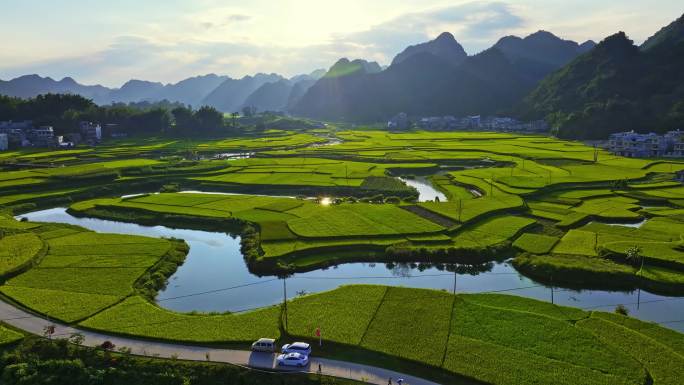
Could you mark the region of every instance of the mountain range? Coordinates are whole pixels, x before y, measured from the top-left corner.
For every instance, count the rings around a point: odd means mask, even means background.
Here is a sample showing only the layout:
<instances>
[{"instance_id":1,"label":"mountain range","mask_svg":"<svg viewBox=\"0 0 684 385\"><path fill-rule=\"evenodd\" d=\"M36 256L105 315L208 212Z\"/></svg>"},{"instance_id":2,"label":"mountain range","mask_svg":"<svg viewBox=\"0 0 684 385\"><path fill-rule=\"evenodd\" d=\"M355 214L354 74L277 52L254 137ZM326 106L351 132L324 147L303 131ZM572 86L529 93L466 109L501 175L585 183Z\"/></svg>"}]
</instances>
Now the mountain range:
<instances>
[{"instance_id":1,"label":"mountain range","mask_svg":"<svg viewBox=\"0 0 684 385\"><path fill-rule=\"evenodd\" d=\"M603 138L609 133L627 129L660 131L684 127L684 16L659 31L638 47L622 32L612 35L597 44L590 40L582 43L562 39L546 31L538 31L525 37L505 36L483 52L469 56L451 33L444 32L433 40L410 46L395 56L388 68L362 59L340 59L328 69L286 78L278 74L257 74L237 79L212 74L190 78L174 84L163 84L133 79L117 89L82 85L70 78L55 80L34 75L23 76L9 81L0 81L0 93L25 98L42 93L76 93L92 99L97 103L167 100L180 102L194 106L211 105L224 112L238 111L245 106L255 106L259 110L276 110L319 119L359 122L381 122L402 111L412 116L505 114L525 119L546 119L560 136L571 138Z\"/></svg>"},{"instance_id":2,"label":"mountain range","mask_svg":"<svg viewBox=\"0 0 684 385\"><path fill-rule=\"evenodd\" d=\"M328 73L309 89L297 104L291 108L292 113L322 119L355 121L362 122L384 120L401 111L413 115L451 115L490 114L512 106L536 86L540 79L593 47L594 43L590 41L582 44L560 39L551 33L540 31L524 38L510 37L502 38L492 47L476 55L468 56L451 33L442 33L434 40L409 47L397 55L387 69L380 71L368 71L363 66L363 61L342 59L332 66ZM356 63L354 71L339 71L349 67Z\"/></svg>"},{"instance_id":3,"label":"mountain range","mask_svg":"<svg viewBox=\"0 0 684 385\"><path fill-rule=\"evenodd\" d=\"M58 80L37 75L26 75L7 81L0 80L0 94L23 98L28 98L47 93L66 93L77 94L93 100L96 104L104 104L167 100L173 102L178 102L195 107L209 105L226 112L238 111L246 105L254 106L262 111L266 110L283 111L290 104L294 104L316 80L325 74L325 70L318 70L308 74L298 75L289 80L277 74L258 74L237 79L211 74L188 78L174 84L169 84L133 79L125 83L119 88L110 88L99 85L83 85L68 77Z\"/></svg>"},{"instance_id":4,"label":"mountain range","mask_svg":"<svg viewBox=\"0 0 684 385\"><path fill-rule=\"evenodd\" d=\"M609 36L590 51L572 61L561 70L545 78L523 101L518 108L519 115L528 118L546 118L560 137L594 139L604 138L610 133L629 130L662 132L668 130L684 128L684 15L645 41L641 46L637 46L622 32Z\"/></svg>"},{"instance_id":5,"label":"mountain range","mask_svg":"<svg viewBox=\"0 0 684 385\"><path fill-rule=\"evenodd\" d=\"M410 46L396 56L389 67L384 70L378 63L359 59L354 60L340 59L327 70L319 70L288 79L276 73L267 74L261 73L237 79L211 74L189 78L174 84L167 84L134 79L117 88L81 85L69 77L59 80L33 75L22 76L8 81L0 81L0 94L25 98L48 92L79 94L101 104L167 100L194 106L209 105L225 112L238 111L245 106L253 106L260 110L288 111L307 116L336 120L367 121L384 120L401 110L415 115L489 113L510 105L535 86L541 78L592 47L592 42L580 44L560 39L548 32L541 31L524 38L509 36L503 38L491 48L475 56L469 56L451 33L444 32L432 41Z\"/></svg>"}]
</instances>

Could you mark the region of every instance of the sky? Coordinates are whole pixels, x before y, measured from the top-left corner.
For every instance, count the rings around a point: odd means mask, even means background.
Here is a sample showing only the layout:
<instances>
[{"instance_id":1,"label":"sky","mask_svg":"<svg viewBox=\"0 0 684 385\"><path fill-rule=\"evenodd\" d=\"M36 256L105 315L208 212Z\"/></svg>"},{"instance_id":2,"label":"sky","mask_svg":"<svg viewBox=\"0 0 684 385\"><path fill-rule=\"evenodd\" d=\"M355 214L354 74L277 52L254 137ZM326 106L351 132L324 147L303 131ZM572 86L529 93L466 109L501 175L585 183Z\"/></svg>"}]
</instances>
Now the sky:
<instances>
[{"instance_id":1,"label":"sky","mask_svg":"<svg viewBox=\"0 0 684 385\"><path fill-rule=\"evenodd\" d=\"M683 14L682 0L504 0L500 1L418 0L391 1L387 0L239 0L0 0L0 34L4 37L0 54L0 79L7 80L21 75L34 73L59 79L68 75L81 83L118 87L131 78L167 83L209 73L237 77L262 72L291 76L329 67L341 57L368 59L386 65L407 46L432 39L444 31L450 31L469 54L475 54L493 45L500 37L508 35L524 36L543 29L565 39L581 42L591 39L597 41L619 31L625 32L638 44Z\"/></svg>"}]
</instances>

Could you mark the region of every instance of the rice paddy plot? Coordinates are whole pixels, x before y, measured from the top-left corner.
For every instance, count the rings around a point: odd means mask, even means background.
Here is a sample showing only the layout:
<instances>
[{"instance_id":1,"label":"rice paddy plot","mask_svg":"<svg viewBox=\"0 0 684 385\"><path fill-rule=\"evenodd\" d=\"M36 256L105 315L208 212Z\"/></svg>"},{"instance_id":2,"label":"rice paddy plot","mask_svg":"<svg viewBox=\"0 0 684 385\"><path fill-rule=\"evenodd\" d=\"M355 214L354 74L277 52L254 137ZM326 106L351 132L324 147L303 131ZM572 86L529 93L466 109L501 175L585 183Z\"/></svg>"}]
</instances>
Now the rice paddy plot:
<instances>
[{"instance_id":1,"label":"rice paddy plot","mask_svg":"<svg viewBox=\"0 0 684 385\"><path fill-rule=\"evenodd\" d=\"M545 254L551 251L551 250L559 240L558 238L541 234L525 233L513 242L513 246L521 250L535 254Z\"/></svg>"},{"instance_id":2,"label":"rice paddy plot","mask_svg":"<svg viewBox=\"0 0 684 385\"><path fill-rule=\"evenodd\" d=\"M152 338L171 341L203 343L220 343L251 342L265 336L277 339L280 335L278 327L280 314L280 310L277 306L249 312L234 314L181 314L162 309L138 296L133 296L120 303L82 322L80 325L96 330L121 334L135 337Z\"/></svg>"},{"instance_id":3,"label":"rice paddy plot","mask_svg":"<svg viewBox=\"0 0 684 385\"><path fill-rule=\"evenodd\" d=\"M21 233L10 235L0 238L0 277L10 272L14 271L32 261L43 248L44 246L43 242L38 236L33 233Z\"/></svg>"}]
</instances>

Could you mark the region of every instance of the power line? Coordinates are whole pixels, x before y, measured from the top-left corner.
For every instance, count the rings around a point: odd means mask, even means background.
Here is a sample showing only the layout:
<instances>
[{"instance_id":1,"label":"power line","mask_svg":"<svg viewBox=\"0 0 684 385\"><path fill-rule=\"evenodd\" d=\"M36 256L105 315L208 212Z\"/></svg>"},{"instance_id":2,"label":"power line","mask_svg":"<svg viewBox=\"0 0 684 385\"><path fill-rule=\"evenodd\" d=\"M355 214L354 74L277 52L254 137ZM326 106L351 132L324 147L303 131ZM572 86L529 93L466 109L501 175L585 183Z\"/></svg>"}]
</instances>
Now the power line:
<instances>
[{"instance_id":1,"label":"power line","mask_svg":"<svg viewBox=\"0 0 684 385\"><path fill-rule=\"evenodd\" d=\"M275 278L263 281L259 281L245 284L229 287L217 289L201 292L184 295L174 297L170 297L156 300L157 302L161 302L165 301L185 298L209 294L217 293L245 287L263 284L279 280Z\"/></svg>"},{"instance_id":2,"label":"power line","mask_svg":"<svg viewBox=\"0 0 684 385\"><path fill-rule=\"evenodd\" d=\"M423 274L400 276L344 276L338 277L330 276L332 277L314 276L293 276L287 279L300 279L323 280L343 280L366 279L407 279L427 277L437 277L444 276L453 277L454 271L449 273ZM516 272L482 272L474 275L520 275ZM467 273L460 274L461 275L472 275Z\"/></svg>"},{"instance_id":3,"label":"power line","mask_svg":"<svg viewBox=\"0 0 684 385\"><path fill-rule=\"evenodd\" d=\"M621 305L633 305L649 303L665 302L669 301L684 300L684 296L680 298L667 298L651 300L635 302L627 303L620 303L600 305L586 307L582 307L579 309L587 310L596 309L606 307L611 307Z\"/></svg>"},{"instance_id":4,"label":"power line","mask_svg":"<svg viewBox=\"0 0 684 385\"><path fill-rule=\"evenodd\" d=\"M336 277L296 276L288 278L291 279L299 279L322 280L342 280L365 279L406 279L426 277L453 276L453 273L445 274L428 274L418 275L396 276L358 276Z\"/></svg>"},{"instance_id":5,"label":"power line","mask_svg":"<svg viewBox=\"0 0 684 385\"><path fill-rule=\"evenodd\" d=\"M495 293L513 291L528 289L534 288L545 287L544 285L535 285L531 286L521 287L506 289L497 290L478 292L472 294L484 294Z\"/></svg>"}]
</instances>

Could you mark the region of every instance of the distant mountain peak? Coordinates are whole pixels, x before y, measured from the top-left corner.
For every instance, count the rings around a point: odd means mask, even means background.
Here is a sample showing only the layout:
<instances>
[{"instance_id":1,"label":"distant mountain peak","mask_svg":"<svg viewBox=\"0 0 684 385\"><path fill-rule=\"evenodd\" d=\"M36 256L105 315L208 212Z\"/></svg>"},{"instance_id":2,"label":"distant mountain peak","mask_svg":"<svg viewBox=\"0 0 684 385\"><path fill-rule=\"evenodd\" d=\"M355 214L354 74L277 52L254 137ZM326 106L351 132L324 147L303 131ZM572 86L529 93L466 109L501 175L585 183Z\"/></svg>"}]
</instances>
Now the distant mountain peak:
<instances>
[{"instance_id":1,"label":"distant mountain peak","mask_svg":"<svg viewBox=\"0 0 684 385\"><path fill-rule=\"evenodd\" d=\"M97 99L110 90L100 85L87 86L77 83L72 77L65 77L58 82L50 77L43 77L37 74L27 74L8 81L0 81L0 95L6 95L23 98L31 98L41 94L52 93L63 93L78 94L91 99Z\"/></svg>"},{"instance_id":2,"label":"distant mountain peak","mask_svg":"<svg viewBox=\"0 0 684 385\"><path fill-rule=\"evenodd\" d=\"M71 77L65 77L59 81L60 83L68 85L77 85L77 82Z\"/></svg>"},{"instance_id":3,"label":"distant mountain peak","mask_svg":"<svg viewBox=\"0 0 684 385\"><path fill-rule=\"evenodd\" d=\"M645 51L663 51L665 52L670 51L677 45L684 42L684 14L676 20L661 29L643 43L640 48Z\"/></svg>"},{"instance_id":4,"label":"distant mountain peak","mask_svg":"<svg viewBox=\"0 0 684 385\"><path fill-rule=\"evenodd\" d=\"M545 117L560 137L579 139L604 139L611 133L630 130L662 132L682 127L684 119L678 112L682 97L676 90L684 64L684 18L663 28L639 47L622 31L605 38L594 47L540 83L525 99L519 109L522 117L533 119ZM591 46L594 42L584 42L581 48Z\"/></svg>"},{"instance_id":5,"label":"distant mountain peak","mask_svg":"<svg viewBox=\"0 0 684 385\"><path fill-rule=\"evenodd\" d=\"M449 32L442 32L438 37L433 40L415 45L410 46L396 56L392 61L392 65L398 64L412 56L421 53L429 53L447 61L452 65L457 65L463 62L468 56L464 49L456 40L453 34Z\"/></svg>"},{"instance_id":6,"label":"distant mountain peak","mask_svg":"<svg viewBox=\"0 0 684 385\"><path fill-rule=\"evenodd\" d=\"M123 84L121 88L133 87L135 86L148 85L163 86L163 84L158 82L154 82L145 80L133 79L129 80Z\"/></svg>"},{"instance_id":7,"label":"distant mountain peak","mask_svg":"<svg viewBox=\"0 0 684 385\"><path fill-rule=\"evenodd\" d=\"M383 71L377 62L369 62L363 59L356 59L351 61L347 58L341 58L334 64L330 68L324 76L324 78L334 78L359 74L369 74Z\"/></svg>"},{"instance_id":8,"label":"distant mountain peak","mask_svg":"<svg viewBox=\"0 0 684 385\"><path fill-rule=\"evenodd\" d=\"M607 37L598 44L597 44L596 48L599 49L611 51L628 50L632 51L635 48L633 40L629 39L625 32L621 31Z\"/></svg>"},{"instance_id":9,"label":"distant mountain peak","mask_svg":"<svg viewBox=\"0 0 684 385\"><path fill-rule=\"evenodd\" d=\"M455 41L455 38L453 34L447 31L443 32L438 36L438 37L433 40L435 41Z\"/></svg>"},{"instance_id":10,"label":"distant mountain peak","mask_svg":"<svg viewBox=\"0 0 684 385\"><path fill-rule=\"evenodd\" d=\"M320 68L313 71L309 74L307 75L315 79L318 79L324 76L327 70Z\"/></svg>"},{"instance_id":11,"label":"distant mountain peak","mask_svg":"<svg viewBox=\"0 0 684 385\"><path fill-rule=\"evenodd\" d=\"M26 80L53 80L49 77L43 77L37 74L26 74L28 75L23 75L18 77L12 80L17 80L21 79Z\"/></svg>"},{"instance_id":12,"label":"distant mountain peak","mask_svg":"<svg viewBox=\"0 0 684 385\"><path fill-rule=\"evenodd\" d=\"M499 49L514 65L526 67L530 69L536 78L541 78L550 72L559 68L566 64L579 55L590 50L594 46L593 42L585 42L583 46L571 40L565 40L545 30L540 30L523 38L512 36L507 36L499 40L493 47Z\"/></svg>"},{"instance_id":13,"label":"distant mountain peak","mask_svg":"<svg viewBox=\"0 0 684 385\"><path fill-rule=\"evenodd\" d=\"M588 40L579 45L580 52L583 53L587 52L594 48L597 44L597 43L592 40Z\"/></svg>"},{"instance_id":14,"label":"distant mountain peak","mask_svg":"<svg viewBox=\"0 0 684 385\"><path fill-rule=\"evenodd\" d=\"M245 76L240 79L235 79L227 78L205 97L200 103L212 106L223 112L230 112L237 111L244 103L247 97L263 85L267 83L274 83L285 78L277 74L258 73L253 76Z\"/></svg>"},{"instance_id":15,"label":"distant mountain peak","mask_svg":"<svg viewBox=\"0 0 684 385\"><path fill-rule=\"evenodd\" d=\"M525 39L533 39L531 40L538 39L556 39L561 40L559 37L552 33L548 31L544 30L538 30L538 31L531 34L526 37Z\"/></svg>"}]
</instances>

